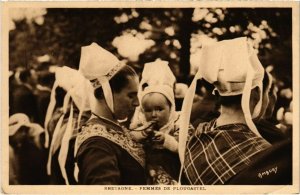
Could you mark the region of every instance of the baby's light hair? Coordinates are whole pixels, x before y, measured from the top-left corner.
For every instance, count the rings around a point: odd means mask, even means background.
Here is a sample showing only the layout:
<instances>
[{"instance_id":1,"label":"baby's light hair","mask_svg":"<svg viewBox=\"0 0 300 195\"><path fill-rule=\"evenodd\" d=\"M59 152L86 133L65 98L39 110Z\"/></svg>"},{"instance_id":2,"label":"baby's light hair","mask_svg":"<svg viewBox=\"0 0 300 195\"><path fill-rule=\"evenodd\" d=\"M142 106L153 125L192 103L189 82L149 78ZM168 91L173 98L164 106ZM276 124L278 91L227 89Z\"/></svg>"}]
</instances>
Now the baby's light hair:
<instances>
[{"instance_id":1,"label":"baby's light hair","mask_svg":"<svg viewBox=\"0 0 300 195\"><path fill-rule=\"evenodd\" d=\"M158 92L152 92L147 94L142 98L142 102L141 100L142 103L144 99L147 95L160 94L165 98L170 108L172 107L172 105L168 98L163 94ZM143 110L143 105L144 104L141 104L142 106L141 106Z\"/></svg>"}]
</instances>

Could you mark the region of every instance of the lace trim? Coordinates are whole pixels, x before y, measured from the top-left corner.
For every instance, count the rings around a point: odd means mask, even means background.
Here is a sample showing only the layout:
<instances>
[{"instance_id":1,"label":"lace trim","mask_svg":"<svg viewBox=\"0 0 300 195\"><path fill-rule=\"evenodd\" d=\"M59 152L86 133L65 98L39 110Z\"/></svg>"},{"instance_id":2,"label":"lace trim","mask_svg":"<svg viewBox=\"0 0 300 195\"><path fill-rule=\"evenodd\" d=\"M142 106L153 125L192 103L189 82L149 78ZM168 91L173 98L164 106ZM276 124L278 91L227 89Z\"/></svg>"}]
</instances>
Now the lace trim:
<instances>
[{"instance_id":1,"label":"lace trim","mask_svg":"<svg viewBox=\"0 0 300 195\"><path fill-rule=\"evenodd\" d=\"M135 142L131 139L127 129L122 129L125 131L117 131L113 129L107 128L105 126L98 124L92 124L83 128L81 133L77 136L77 148L79 148L84 141L91 137L98 136L103 137L115 143L124 149L136 160L140 163L142 167L145 167L145 153L143 149L141 144Z\"/></svg>"},{"instance_id":2,"label":"lace trim","mask_svg":"<svg viewBox=\"0 0 300 195\"><path fill-rule=\"evenodd\" d=\"M120 63L122 62L119 63L115 66L105 75L102 77L108 80L110 80L124 65L124 63ZM92 85L94 88L95 89L99 88L100 86L101 88L101 79L95 79L90 81Z\"/></svg>"}]
</instances>

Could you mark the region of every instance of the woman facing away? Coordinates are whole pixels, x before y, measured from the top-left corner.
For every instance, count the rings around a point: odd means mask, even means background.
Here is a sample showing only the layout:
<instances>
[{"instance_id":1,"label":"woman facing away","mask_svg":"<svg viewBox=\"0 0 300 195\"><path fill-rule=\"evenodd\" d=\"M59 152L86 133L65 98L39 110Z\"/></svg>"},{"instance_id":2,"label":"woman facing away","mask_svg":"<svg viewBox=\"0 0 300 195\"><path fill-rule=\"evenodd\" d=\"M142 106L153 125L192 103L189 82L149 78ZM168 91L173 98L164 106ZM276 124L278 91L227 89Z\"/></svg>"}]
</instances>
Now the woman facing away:
<instances>
[{"instance_id":1,"label":"woman facing away","mask_svg":"<svg viewBox=\"0 0 300 195\"><path fill-rule=\"evenodd\" d=\"M58 68L55 72L55 82L51 94L50 102L47 110L47 114L45 118L45 128L48 133L49 155L48 153L47 171L50 176L50 184L76 184L74 176L74 143L80 128L90 117L90 107L87 95L90 84L89 81L85 79L81 73L77 70L65 66Z\"/></svg>"},{"instance_id":2,"label":"woman facing away","mask_svg":"<svg viewBox=\"0 0 300 195\"><path fill-rule=\"evenodd\" d=\"M180 138L181 145L187 149L180 152L180 156L183 163L182 170L182 183L186 184L199 185L227 184L236 175L251 166L256 156L267 150L271 146L258 132L251 118L256 118L260 112L262 97L262 83L264 70L252 48L247 42L246 38L237 38L237 39L221 41L213 45L202 48L202 54L200 66L184 102L182 112L189 113L191 109L191 104L197 79L204 79L215 86L215 94L220 97L221 111L219 117L208 122L199 124L194 134L188 141L186 145L186 135L185 131L190 117L186 117L182 122Z\"/></svg>"},{"instance_id":3,"label":"woman facing away","mask_svg":"<svg viewBox=\"0 0 300 195\"><path fill-rule=\"evenodd\" d=\"M92 96L93 102L91 106L92 116L82 128L76 139L75 147L76 161L78 168L78 183L82 185L94 184L103 185L141 185L146 184L146 176L144 168L145 164L144 160L145 156L142 147L131 139L129 134L129 130L121 126L118 120L122 120L132 115L135 109L139 104L137 96L138 84L138 77L134 70L130 67L121 63L116 57L93 42L91 45L82 48L79 71L90 81L94 89Z\"/></svg>"}]
</instances>

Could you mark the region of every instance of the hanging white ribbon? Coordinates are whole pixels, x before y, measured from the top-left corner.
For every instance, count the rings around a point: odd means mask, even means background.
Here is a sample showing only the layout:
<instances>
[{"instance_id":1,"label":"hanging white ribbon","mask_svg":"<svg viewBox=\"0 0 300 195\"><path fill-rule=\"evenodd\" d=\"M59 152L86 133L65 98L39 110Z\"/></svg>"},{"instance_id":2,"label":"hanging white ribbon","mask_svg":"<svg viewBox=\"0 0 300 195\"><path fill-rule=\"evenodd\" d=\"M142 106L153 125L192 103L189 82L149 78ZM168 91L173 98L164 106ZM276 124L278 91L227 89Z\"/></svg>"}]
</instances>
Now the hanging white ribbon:
<instances>
[{"instance_id":1,"label":"hanging white ribbon","mask_svg":"<svg viewBox=\"0 0 300 195\"><path fill-rule=\"evenodd\" d=\"M60 134L62 123L67 110L68 105L70 100L70 93L67 93L65 96L64 100L63 109L63 113L59 120L58 121L54 130L52 139L49 151L48 158L47 167L47 171L48 175L51 175L51 165L53 153L55 152L54 150L56 147L58 143L57 144L58 139L58 135Z\"/></svg>"},{"instance_id":2,"label":"hanging white ribbon","mask_svg":"<svg viewBox=\"0 0 300 195\"><path fill-rule=\"evenodd\" d=\"M103 79L99 82L101 82L102 89L103 91L104 97L108 106L112 113L114 113L114 107L112 91L109 83L109 80L105 79Z\"/></svg>"},{"instance_id":3,"label":"hanging white ribbon","mask_svg":"<svg viewBox=\"0 0 300 195\"><path fill-rule=\"evenodd\" d=\"M257 56L258 55L253 55L254 53L253 47L250 47L250 53L249 57L250 63L254 65L257 70L257 71L261 73L261 78L259 78L259 82L255 85L257 85L259 89L259 100L254 109L252 116L252 118L254 118L258 117L261 111L262 106L263 84L262 79L263 81L264 70ZM253 72L253 69L252 70Z\"/></svg>"},{"instance_id":4,"label":"hanging white ribbon","mask_svg":"<svg viewBox=\"0 0 300 195\"><path fill-rule=\"evenodd\" d=\"M196 88L197 79L195 77L184 99L182 106L181 114L180 118L180 122L179 141L178 150L181 163L185 162L184 161L184 158L186 145L188 133L188 129L190 122L191 108L192 108L194 96Z\"/></svg>"},{"instance_id":5,"label":"hanging white ribbon","mask_svg":"<svg viewBox=\"0 0 300 195\"><path fill-rule=\"evenodd\" d=\"M59 164L62 175L67 185L69 185L69 183L65 167L67 157L68 153L69 146L69 142L73 132L73 104L71 104L71 107L69 116L68 121L64 135L62 139L61 146L59 154L58 159Z\"/></svg>"},{"instance_id":6,"label":"hanging white ribbon","mask_svg":"<svg viewBox=\"0 0 300 195\"><path fill-rule=\"evenodd\" d=\"M55 82L52 89L50 97L50 100L47 110L44 123L45 135L45 145L44 143L45 148L48 148L49 146L49 141L50 141L49 139L48 124L50 120L52 117L54 109L56 104L56 98L55 100L56 91L55 93L57 86L58 88L58 84L56 80Z\"/></svg>"},{"instance_id":7,"label":"hanging white ribbon","mask_svg":"<svg viewBox=\"0 0 300 195\"><path fill-rule=\"evenodd\" d=\"M83 86L83 91L84 89L85 94L89 94L90 95L85 95L83 98L77 123L77 128L80 128L80 124L81 118L84 110L84 106L87 99L88 100L90 107L91 108L92 108L94 103L95 99L93 94L90 94L93 89L90 83L90 81ZM77 164L75 160L74 167L74 172L73 174L76 182L78 182L78 177L79 169ZM74 152L73 154L74 160L76 156L78 148L78 140L76 137L74 147Z\"/></svg>"},{"instance_id":8,"label":"hanging white ribbon","mask_svg":"<svg viewBox=\"0 0 300 195\"><path fill-rule=\"evenodd\" d=\"M60 127L61 129L62 122L64 118L65 114L62 114L62 115L59 119L57 123L56 127L54 131L53 136L50 147L48 157L47 167L47 171L48 175L51 175L51 165L53 152L54 148L54 144L56 140L59 133Z\"/></svg>"},{"instance_id":9,"label":"hanging white ribbon","mask_svg":"<svg viewBox=\"0 0 300 195\"><path fill-rule=\"evenodd\" d=\"M74 177L76 182L78 182L79 167L78 166L76 161L75 159L74 168ZM78 147L78 140L76 137L74 148L74 158L75 158L77 153Z\"/></svg>"},{"instance_id":10,"label":"hanging white ribbon","mask_svg":"<svg viewBox=\"0 0 300 195\"><path fill-rule=\"evenodd\" d=\"M66 162L68 154L69 146L69 142L73 134L73 131L75 127L73 125L73 113L74 113L73 109L73 105L71 105L71 110L67 125L66 130L65 132L62 140L61 147L59 155L59 163L61 171L67 185L69 185L69 183L65 167ZM79 111L78 119L77 120L77 124L76 128L78 129L80 127L80 123L82 115L86 105L86 101L88 97L85 95L83 95L82 100L82 101L78 107ZM88 90L86 85L83 85L82 91L83 90L85 93ZM69 92L72 94L74 92L75 88L74 88Z\"/></svg>"},{"instance_id":11,"label":"hanging white ribbon","mask_svg":"<svg viewBox=\"0 0 300 195\"><path fill-rule=\"evenodd\" d=\"M246 123L248 126L257 136L262 137L258 131L254 123L253 124L252 116L256 115L257 116L259 115L261 104L261 97L260 99L256 106L258 106L258 109L253 109L256 110L256 113L252 115L250 111L250 107L249 106L251 93L252 87L252 83L254 76L254 71L251 65L252 64L249 64L246 77L246 81L244 87L241 104L242 102L242 109L245 117Z\"/></svg>"},{"instance_id":12,"label":"hanging white ribbon","mask_svg":"<svg viewBox=\"0 0 300 195\"><path fill-rule=\"evenodd\" d=\"M178 151L181 164L181 167L178 182L179 186L181 184L181 180L185 158L185 153L187 141L189 127L190 121L191 112L194 98L197 84L197 80L202 78L201 72L199 68L198 71L193 80L184 98L180 117L180 125L179 136Z\"/></svg>"}]
</instances>

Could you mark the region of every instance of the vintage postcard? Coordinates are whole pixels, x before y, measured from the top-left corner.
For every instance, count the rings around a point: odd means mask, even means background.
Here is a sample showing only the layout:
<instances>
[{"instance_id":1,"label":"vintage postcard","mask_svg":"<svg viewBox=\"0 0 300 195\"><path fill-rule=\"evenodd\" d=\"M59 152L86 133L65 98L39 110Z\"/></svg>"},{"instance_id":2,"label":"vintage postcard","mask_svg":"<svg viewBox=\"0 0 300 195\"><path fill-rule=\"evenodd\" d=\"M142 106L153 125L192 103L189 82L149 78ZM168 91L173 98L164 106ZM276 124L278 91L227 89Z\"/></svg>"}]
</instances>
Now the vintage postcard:
<instances>
[{"instance_id":1,"label":"vintage postcard","mask_svg":"<svg viewBox=\"0 0 300 195\"><path fill-rule=\"evenodd\" d=\"M299 193L299 2L285 1L112 1L77 1L73 2L51 1L8 2L1 2L1 131L2 151L1 188L3 193L12 194L72 194L204 194L239 193L262 194L266 193L287 194Z\"/></svg>"}]
</instances>

